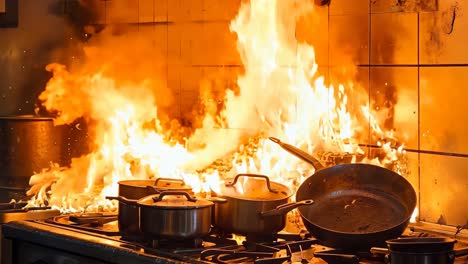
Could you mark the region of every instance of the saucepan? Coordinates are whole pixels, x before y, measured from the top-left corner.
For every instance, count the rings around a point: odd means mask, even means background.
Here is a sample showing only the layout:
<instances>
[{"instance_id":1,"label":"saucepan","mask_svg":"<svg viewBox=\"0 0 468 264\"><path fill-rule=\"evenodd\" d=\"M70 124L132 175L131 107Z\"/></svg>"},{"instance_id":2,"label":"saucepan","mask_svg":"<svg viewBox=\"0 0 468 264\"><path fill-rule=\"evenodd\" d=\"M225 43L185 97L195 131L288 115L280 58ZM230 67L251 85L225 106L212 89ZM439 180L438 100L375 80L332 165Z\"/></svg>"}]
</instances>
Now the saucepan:
<instances>
[{"instance_id":1,"label":"saucepan","mask_svg":"<svg viewBox=\"0 0 468 264\"><path fill-rule=\"evenodd\" d=\"M160 193L163 191L182 191L191 193L191 189L190 186L186 185L183 179L162 178L158 178L155 180L124 180L118 182L119 188L118 193L119 197L107 197L110 199L114 199L119 200L118 211L119 209L118 220L119 229L125 236L140 235L139 222L139 209L136 202L140 199L147 196Z\"/></svg>"},{"instance_id":2,"label":"saucepan","mask_svg":"<svg viewBox=\"0 0 468 264\"><path fill-rule=\"evenodd\" d=\"M269 177L264 174L239 174L233 179L227 180L225 184L221 186L221 190L214 193L219 197L226 199L225 203L215 204L214 225L225 232L243 235L258 236L271 236L284 228L286 223L286 214L294 208L308 206L312 204L314 200L306 199L299 202L288 203L293 193L288 187L282 184L270 181ZM241 178L245 181L239 184Z\"/></svg>"},{"instance_id":3,"label":"saucepan","mask_svg":"<svg viewBox=\"0 0 468 264\"><path fill-rule=\"evenodd\" d=\"M457 241L454 239L442 237L406 237L404 238L399 238L386 241L387 245L387 248L371 248L371 252L375 254L385 254L385 262L393 264L406 263L413 264L411 263L438 264L453 264L456 257L466 255L468 254L468 248L454 249L454 246Z\"/></svg>"}]
</instances>

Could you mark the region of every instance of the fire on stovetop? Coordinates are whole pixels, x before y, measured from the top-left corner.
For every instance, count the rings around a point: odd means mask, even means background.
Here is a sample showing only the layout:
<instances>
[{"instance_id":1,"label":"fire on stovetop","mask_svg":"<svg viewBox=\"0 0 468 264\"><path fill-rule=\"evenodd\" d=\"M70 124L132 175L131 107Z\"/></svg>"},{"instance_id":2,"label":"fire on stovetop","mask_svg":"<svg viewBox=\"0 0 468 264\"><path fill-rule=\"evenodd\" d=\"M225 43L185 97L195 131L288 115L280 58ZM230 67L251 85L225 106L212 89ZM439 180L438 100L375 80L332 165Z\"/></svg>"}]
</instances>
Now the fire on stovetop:
<instances>
[{"instance_id":1,"label":"fire on stovetop","mask_svg":"<svg viewBox=\"0 0 468 264\"><path fill-rule=\"evenodd\" d=\"M318 72L314 48L304 40L297 39L295 33L297 21L304 19L315 21L318 17L311 1L252 0L242 4L237 15L230 25L231 32L237 35L237 49L243 64L243 72L237 77L237 87L233 89L202 83L199 92L199 101L191 116L175 116L171 110L177 105L176 96L170 89L156 48L140 34L119 35L110 27L95 35L83 48L85 59L68 67L52 62L46 69L54 74L39 98L46 109L57 114L56 124L70 123L79 118L87 120L92 145L90 153L74 159L69 167L54 165L32 176L29 194L34 196L29 203L35 206L46 204L68 212L113 210L117 204L103 198L107 195L117 195L117 181L128 179L182 178L198 193L208 193L210 189L217 190L224 179L244 172L266 174L273 180L294 187L313 172L313 168L266 140L267 136L274 136L323 158L330 154L351 154L353 163L360 156L361 161L386 166L390 165L401 174L405 174L405 152L402 144L398 143L396 130L382 130L378 116L385 116L385 109L371 109L367 91L354 81L353 67L343 66L343 73L349 75L345 83L331 86ZM369 158L358 144L363 138L372 140L372 144L382 146L381 151L384 155Z\"/></svg>"}]
</instances>

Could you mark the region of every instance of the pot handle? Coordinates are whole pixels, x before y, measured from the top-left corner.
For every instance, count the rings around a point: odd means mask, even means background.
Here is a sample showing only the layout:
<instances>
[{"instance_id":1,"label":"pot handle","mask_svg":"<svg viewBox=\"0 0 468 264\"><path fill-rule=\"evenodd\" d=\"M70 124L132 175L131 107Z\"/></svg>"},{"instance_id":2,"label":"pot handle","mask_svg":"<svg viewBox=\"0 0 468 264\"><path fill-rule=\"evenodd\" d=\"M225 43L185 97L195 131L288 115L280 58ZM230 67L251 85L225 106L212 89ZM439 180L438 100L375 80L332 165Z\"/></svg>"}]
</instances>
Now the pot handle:
<instances>
[{"instance_id":1,"label":"pot handle","mask_svg":"<svg viewBox=\"0 0 468 264\"><path fill-rule=\"evenodd\" d=\"M302 200L304 201L288 203L278 206L274 209L267 211L262 212L260 213L262 217L276 216L283 215L284 215L290 211L300 206L310 205L314 203L314 201L312 200Z\"/></svg>"},{"instance_id":2,"label":"pot handle","mask_svg":"<svg viewBox=\"0 0 468 264\"><path fill-rule=\"evenodd\" d=\"M376 255L384 255L384 263L388 264L391 263L391 257L390 250L388 248L372 247L370 250L371 254Z\"/></svg>"},{"instance_id":3,"label":"pot handle","mask_svg":"<svg viewBox=\"0 0 468 264\"><path fill-rule=\"evenodd\" d=\"M463 248L454 249L453 251L453 256L456 257L468 255L468 247L465 247Z\"/></svg>"},{"instance_id":4,"label":"pot handle","mask_svg":"<svg viewBox=\"0 0 468 264\"><path fill-rule=\"evenodd\" d=\"M325 167L317 159L310 154L292 145L283 142L277 138L273 137L269 137L269 139L275 143L276 143L285 150L289 152L295 156L301 159L310 164L317 170L323 169Z\"/></svg>"},{"instance_id":5,"label":"pot handle","mask_svg":"<svg viewBox=\"0 0 468 264\"><path fill-rule=\"evenodd\" d=\"M164 196L173 195L182 195L186 197L188 201L192 202L196 202L197 200L197 198L195 197L193 197L188 193L184 191L163 191L157 196L153 197L153 201L156 202L160 201L162 200Z\"/></svg>"},{"instance_id":6,"label":"pot handle","mask_svg":"<svg viewBox=\"0 0 468 264\"><path fill-rule=\"evenodd\" d=\"M370 250L371 253L375 255L384 255L389 253L389 249L385 248L376 247L372 247Z\"/></svg>"},{"instance_id":7,"label":"pot handle","mask_svg":"<svg viewBox=\"0 0 468 264\"><path fill-rule=\"evenodd\" d=\"M216 204L223 204L227 202L227 199L219 197L209 197L211 198L207 198L207 200L212 202Z\"/></svg>"},{"instance_id":8,"label":"pot handle","mask_svg":"<svg viewBox=\"0 0 468 264\"><path fill-rule=\"evenodd\" d=\"M182 186L185 185L185 181L182 179L166 178L157 178L154 183L154 186L157 186L158 182L161 181L166 181L177 182L181 183Z\"/></svg>"},{"instance_id":9,"label":"pot handle","mask_svg":"<svg viewBox=\"0 0 468 264\"><path fill-rule=\"evenodd\" d=\"M270 180L268 176L259 174L255 174L243 173L244 174L240 174L236 175L233 181L225 183L225 186L232 187L237 183L239 177L246 176L244 177L262 178L266 180L267 187L269 191L274 193L278 193L278 191L274 189L271 188Z\"/></svg>"},{"instance_id":10,"label":"pot handle","mask_svg":"<svg viewBox=\"0 0 468 264\"><path fill-rule=\"evenodd\" d=\"M146 189L149 194L158 194L162 191L158 190L159 189L155 186L157 185L148 185L147 184Z\"/></svg>"},{"instance_id":11,"label":"pot handle","mask_svg":"<svg viewBox=\"0 0 468 264\"><path fill-rule=\"evenodd\" d=\"M117 200L122 203L128 205L137 205L137 200L132 199L128 199L122 196L107 196L104 198L111 200Z\"/></svg>"}]
</instances>

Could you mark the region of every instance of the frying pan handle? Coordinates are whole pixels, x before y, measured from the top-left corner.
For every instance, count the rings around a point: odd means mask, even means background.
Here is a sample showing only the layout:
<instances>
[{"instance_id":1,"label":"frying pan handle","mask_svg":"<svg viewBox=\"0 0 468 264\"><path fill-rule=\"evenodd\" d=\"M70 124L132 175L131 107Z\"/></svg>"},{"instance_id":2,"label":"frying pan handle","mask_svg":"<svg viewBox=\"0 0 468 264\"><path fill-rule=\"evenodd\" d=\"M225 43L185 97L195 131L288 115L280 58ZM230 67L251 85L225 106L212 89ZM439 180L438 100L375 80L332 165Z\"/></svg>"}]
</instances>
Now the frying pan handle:
<instances>
[{"instance_id":1,"label":"frying pan handle","mask_svg":"<svg viewBox=\"0 0 468 264\"><path fill-rule=\"evenodd\" d=\"M292 145L285 143L274 137L269 137L269 139L275 143L276 143L285 150L297 157L301 159L310 164L317 170L323 169L324 167L317 159L310 154Z\"/></svg>"},{"instance_id":2,"label":"frying pan handle","mask_svg":"<svg viewBox=\"0 0 468 264\"><path fill-rule=\"evenodd\" d=\"M181 195L186 197L188 201L192 202L196 202L197 200L197 198L190 196L190 194L184 191L163 191L157 196L152 198L154 202L162 201L162 200L164 196L173 195Z\"/></svg>"},{"instance_id":3,"label":"frying pan handle","mask_svg":"<svg viewBox=\"0 0 468 264\"><path fill-rule=\"evenodd\" d=\"M126 205L137 205L137 200L129 199L126 198L122 196L107 196L104 198L111 200L119 200L117 201L121 202Z\"/></svg>"},{"instance_id":4,"label":"frying pan handle","mask_svg":"<svg viewBox=\"0 0 468 264\"><path fill-rule=\"evenodd\" d=\"M237 182L239 177L246 176L244 177L249 177L262 178L266 180L267 187L270 192L274 193L278 193L278 191L274 189L271 188L270 180L268 176L259 174L253 174L243 173L245 174L240 174L236 175L236 176L232 182L228 182L224 184L229 187L230 187L234 186Z\"/></svg>"},{"instance_id":5,"label":"frying pan handle","mask_svg":"<svg viewBox=\"0 0 468 264\"><path fill-rule=\"evenodd\" d=\"M157 186L158 182L163 181L173 182L177 182L181 183L182 186L185 185L185 181L182 179L165 178L157 178L154 183L154 186Z\"/></svg>"},{"instance_id":6,"label":"frying pan handle","mask_svg":"<svg viewBox=\"0 0 468 264\"><path fill-rule=\"evenodd\" d=\"M274 209L266 211L260 213L262 217L266 217L284 215L290 211L300 206L310 205L314 203L314 201L312 200L302 200L304 201L288 203L278 206Z\"/></svg>"}]
</instances>

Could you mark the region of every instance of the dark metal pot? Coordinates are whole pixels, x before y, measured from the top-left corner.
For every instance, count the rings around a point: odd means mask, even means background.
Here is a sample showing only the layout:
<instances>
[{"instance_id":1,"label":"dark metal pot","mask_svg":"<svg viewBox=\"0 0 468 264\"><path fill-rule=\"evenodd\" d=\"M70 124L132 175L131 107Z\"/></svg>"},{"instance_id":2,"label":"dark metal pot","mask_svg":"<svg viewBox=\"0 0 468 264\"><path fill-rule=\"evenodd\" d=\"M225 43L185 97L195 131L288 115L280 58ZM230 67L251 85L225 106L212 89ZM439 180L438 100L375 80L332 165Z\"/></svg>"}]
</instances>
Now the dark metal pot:
<instances>
[{"instance_id":1,"label":"dark metal pot","mask_svg":"<svg viewBox=\"0 0 468 264\"><path fill-rule=\"evenodd\" d=\"M83 154L88 150L87 140L86 127L83 121L78 121L74 124L70 125L64 125L54 126L52 117L22 116L5 116L0 118L0 186L23 188L28 188L30 177L45 168L49 168L51 162L58 163L61 165L68 165L73 157Z\"/></svg>"},{"instance_id":2,"label":"dark metal pot","mask_svg":"<svg viewBox=\"0 0 468 264\"><path fill-rule=\"evenodd\" d=\"M267 236L272 235L283 229L286 223L286 213L299 206L312 204L313 200L304 201L297 203L288 203L289 199L292 194L291 190L282 184L271 182L267 176L255 174L239 174L231 181L222 186L219 194L215 192L217 196L226 199L228 202L215 205L215 226L226 232L244 235L261 236ZM241 187L236 185L240 177L248 177L248 182Z\"/></svg>"},{"instance_id":3,"label":"dark metal pot","mask_svg":"<svg viewBox=\"0 0 468 264\"><path fill-rule=\"evenodd\" d=\"M385 261L386 263L395 264L405 263L410 264L453 264L456 256L468 255L468 248L454 250L454 245L457 241L449 238L433 237L410 237L406 238L401 238L388 240L386 241L388 249L386 248L372 248L371 252L375 254L386 254Z\"/></svg>"},{"instance_id":4,"label":"dark metal pot","mask_svg":"<svg viewBox=\"0 0 468 264\"><path fill-rule=\"evenodd\" d=\"M185 184L185 182L181 179L158 178L155 180L124 180L118 182L119 188L118 193L119 197L106 197L109 199L115 199L119 200L118 210L119 208L118 219L119 230L126 236L136 235L140 235L139 220L139 208L136 201L147 196L159 193L163 191L183 191L191 193L191 188Z\"/></svg>"},{"instance_id":5,"label":"dark metal pot","mask_svg":"<svg viewBox=\"0 0 468 264\"><path fill-rule=\"evenodd\" d=\"M199 238L208 235L211 228L212 210L214 203L208 200L191 196L189 193L176 191L164 191L159 194L147 196L137 201L137 203L140 208L140 230L146 235L156 238L162 238L178 240L182 239Z\"/></svg>"}]
</instances>

